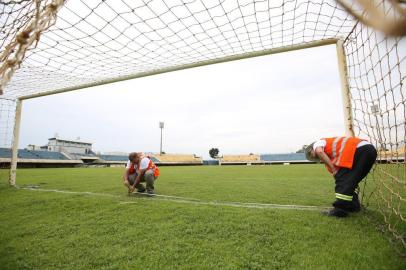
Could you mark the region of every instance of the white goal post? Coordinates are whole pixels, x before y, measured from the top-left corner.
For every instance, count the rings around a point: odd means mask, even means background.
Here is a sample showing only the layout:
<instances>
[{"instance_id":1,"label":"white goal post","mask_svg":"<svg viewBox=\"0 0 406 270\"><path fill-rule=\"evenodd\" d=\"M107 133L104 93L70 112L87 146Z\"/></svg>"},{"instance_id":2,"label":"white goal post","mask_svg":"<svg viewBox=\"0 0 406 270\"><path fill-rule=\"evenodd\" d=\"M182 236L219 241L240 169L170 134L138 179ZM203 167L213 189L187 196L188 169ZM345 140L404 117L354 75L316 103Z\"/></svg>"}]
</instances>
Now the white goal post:
<instances>
[{"instance_id":1,"label":"white goal post","mask_svg":"<svg viewBox=\"0 0 406 270\"><path fill-rule=\"evenodd\" d=\"M335 39L327 39L307 43L249 53L221 58L197 63L163 69L150 72L140 73L110 80L106 80L93 83L66 88L19 97L17 100L13 136L12 153L11 166L9 180L10 185L16 185L17 157L20 127L22 104L24 100L78 90L90 87L98 86L111 83L139 78L149 76L170 72L208 65L216 64L256 57L287 52L329 45L336 45L341 85L342 85L342 97L345 131L348 136L355 136L352 128L351 107L348 82L347 79L345 53L343 47L343 41Z\"/></svg>"}]
</instances>

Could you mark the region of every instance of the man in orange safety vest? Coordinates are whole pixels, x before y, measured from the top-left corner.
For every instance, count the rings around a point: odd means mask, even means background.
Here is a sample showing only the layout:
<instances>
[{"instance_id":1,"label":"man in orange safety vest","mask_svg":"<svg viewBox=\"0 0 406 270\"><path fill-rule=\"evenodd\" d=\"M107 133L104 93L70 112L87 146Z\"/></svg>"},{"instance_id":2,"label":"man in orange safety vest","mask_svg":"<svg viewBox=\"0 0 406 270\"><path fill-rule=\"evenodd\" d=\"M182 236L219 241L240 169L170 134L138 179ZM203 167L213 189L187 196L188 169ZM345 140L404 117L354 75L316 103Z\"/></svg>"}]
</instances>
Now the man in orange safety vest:
<instances>
[{"instance_id":1,"label":"man in orange safety vest","mask_svg":"<svg viewBox=\"0 0 406 270\"><path fill-rule=\"evenodd\" d=\"M138 154L134 152L132 152L131 154L130 152L128 159L129 159L127 163L123 178L124 182L124 184L128 189L129 194L133 191L132 188L134 184L138 174L138 164L136 158ZM137 190L137 191L141 193L146 191L145 187L141 184L140 184L136 186Z\"/></svg>"},{"instance_id":2,"label":"man in orange safety vest","mask_svg":"<svg viewBox=\"0 0 406 270\"><path fill-rule=\"evenodd\" d=\"M146 156L141 153L131 153L134 155L130 155L129 159L135 168L136 173L135 176L134 181L129 182L130 185L127 186L130 192L134 192L136 188L138 192L143 192L147 191L147 193L151 195L154 194L154 181L158 178L159 174L159 168L155 165L150 157ZM141 183L142 182L146 182L146 189Z\"/></svg>"},{"instance_id":3,"label":"man in orange safety vest","mask_svg":"<svg viewBox=\"0 0 406 270\"><path fill-rule=\"evenodd\" d=\"M361 208L357 193L358 185L368 174L376 160L377 152L374 146L367 141L356 137L333 137L331 138L323 138L309 145L305 150L306 158L311 161L319 161L323 162L328 170L335 177L335 195L336 199L333 205L333 209L326 213L328 216L343 217L347 217L349 212L359 212Z\"/></svg>"}]
</instances>

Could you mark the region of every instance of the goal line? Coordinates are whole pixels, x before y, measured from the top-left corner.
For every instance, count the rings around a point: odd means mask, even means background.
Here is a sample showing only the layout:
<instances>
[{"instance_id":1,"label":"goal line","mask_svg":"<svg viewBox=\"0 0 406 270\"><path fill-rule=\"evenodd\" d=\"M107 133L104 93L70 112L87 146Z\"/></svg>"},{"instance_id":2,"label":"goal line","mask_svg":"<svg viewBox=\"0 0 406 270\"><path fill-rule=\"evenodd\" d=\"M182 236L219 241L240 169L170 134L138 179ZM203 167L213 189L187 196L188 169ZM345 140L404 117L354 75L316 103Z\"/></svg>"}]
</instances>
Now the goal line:
<instances>
[{"instance_id":1,"label":"goal line","mask_svg":"<svg viewBox=\"0 0 406 270\"><path fill-rule=\"evenodd\" d=\"M199 199L193 198L183 197L168 195L159 194L149 195L142 193L132 193L139 198L149 198L154 200L175 202L178 203L199 205L220 206L233 207L240 208L263 209L278 209L295 210L314 211L318 211L327 210L329 207L303 205L287 204L288 205L280 204L256 203L233 202L215 201L204 201ZM73 191L53 189L46 189L34 187L18 187L18 189L32 191L45 192L49 192L67 194L75 195L92 196L107 197L112 198L123 199L123 196L119 195L115 195L106 193L101 193L85 191ZM133 204L138 203L135 201L123 201L118 204Z\"/></svg>"}]
</instances>

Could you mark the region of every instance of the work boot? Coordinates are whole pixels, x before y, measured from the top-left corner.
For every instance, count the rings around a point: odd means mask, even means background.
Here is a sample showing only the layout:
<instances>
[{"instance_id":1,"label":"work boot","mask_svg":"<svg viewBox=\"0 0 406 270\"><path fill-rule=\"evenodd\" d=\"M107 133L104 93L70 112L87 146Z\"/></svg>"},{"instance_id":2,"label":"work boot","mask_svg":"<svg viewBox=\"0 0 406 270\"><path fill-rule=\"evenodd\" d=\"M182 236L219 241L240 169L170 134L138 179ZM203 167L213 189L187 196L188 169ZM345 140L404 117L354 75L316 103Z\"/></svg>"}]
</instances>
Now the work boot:
<instances>
[{"instance_id":1,"label":"work boot","mask_svg":"<svg viewBox=\"0 0 406 270\"><path fill-rule=\"evenodd\" d=\"M353 196L351 208L350 206L347 210L350 212L360 212L361 210L361 205L359 200L358 195L356 192Z\"/></svg>"},{"instance_id":2,"label":"work boot","mask_svg":"<svg viewBox=\"0 0 406 270\"><path fill-rule=\"evenodd\" d=\"M144 193L146 190L144 187L142 188L137 189L137 192L140 193Z\"/></svg>"},{"instance_id":3,"label":"work boot","mask_svg":"<svg viewBox=\"0 0 406 270\"><path fill-rule=\"evenodd\" d=\"M140 183L136 186L136 191L139 193L144 193L146 190L145 186Z\"/></svg>"},{"instance_id":4,"label":"work boot","mask_svg":"<svg viewBox=\"0 0 406 270\"><path fill-rule=\"evenodd\" d=\"M339 218L347 217L348 216L348 212L345 211L339 208L332 208L332 209L328 211L322 212L323 215L328 216L333 216Z\"/></svg>"}]
</instances>

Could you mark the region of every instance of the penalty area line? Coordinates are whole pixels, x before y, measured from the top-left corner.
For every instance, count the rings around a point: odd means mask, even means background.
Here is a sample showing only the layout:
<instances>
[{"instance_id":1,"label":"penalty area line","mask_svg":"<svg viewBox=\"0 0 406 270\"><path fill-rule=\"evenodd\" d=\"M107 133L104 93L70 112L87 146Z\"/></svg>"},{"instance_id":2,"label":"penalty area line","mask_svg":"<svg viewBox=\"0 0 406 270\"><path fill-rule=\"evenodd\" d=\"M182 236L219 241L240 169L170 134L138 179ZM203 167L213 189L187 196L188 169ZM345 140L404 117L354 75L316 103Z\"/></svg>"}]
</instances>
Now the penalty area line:
<instances>
[{"instance_id":1,"label":"penalty area line","mask_svg":"<svg viewBox=\"0 0 406 270\"><path fill-rule=\"evenodd\" d=\"M255 203L231 202L203 201L198 199L192 198L183 197L167 195L159 194L150 195L142 193L135 193L133 194L144 195L137 198L149 198L160 201L166 201L185 204L201 205L216 206L221 206L241 208L256 209L279 209L292 210L315 211L320 211L328 209L328 207L311 206L301 205L296 205L288 204L290 205L277 204ZM48 189L28 187L19 187L19 189L27 190L31 191L48 192L77 195L97 196L115 198L122 199L124 196L104 193L100 193L84 191L72 191L53 189ZM136 201L124 201L118 203L122 205L127 204L136 204Z\"/></svg>"}]
</instances>

